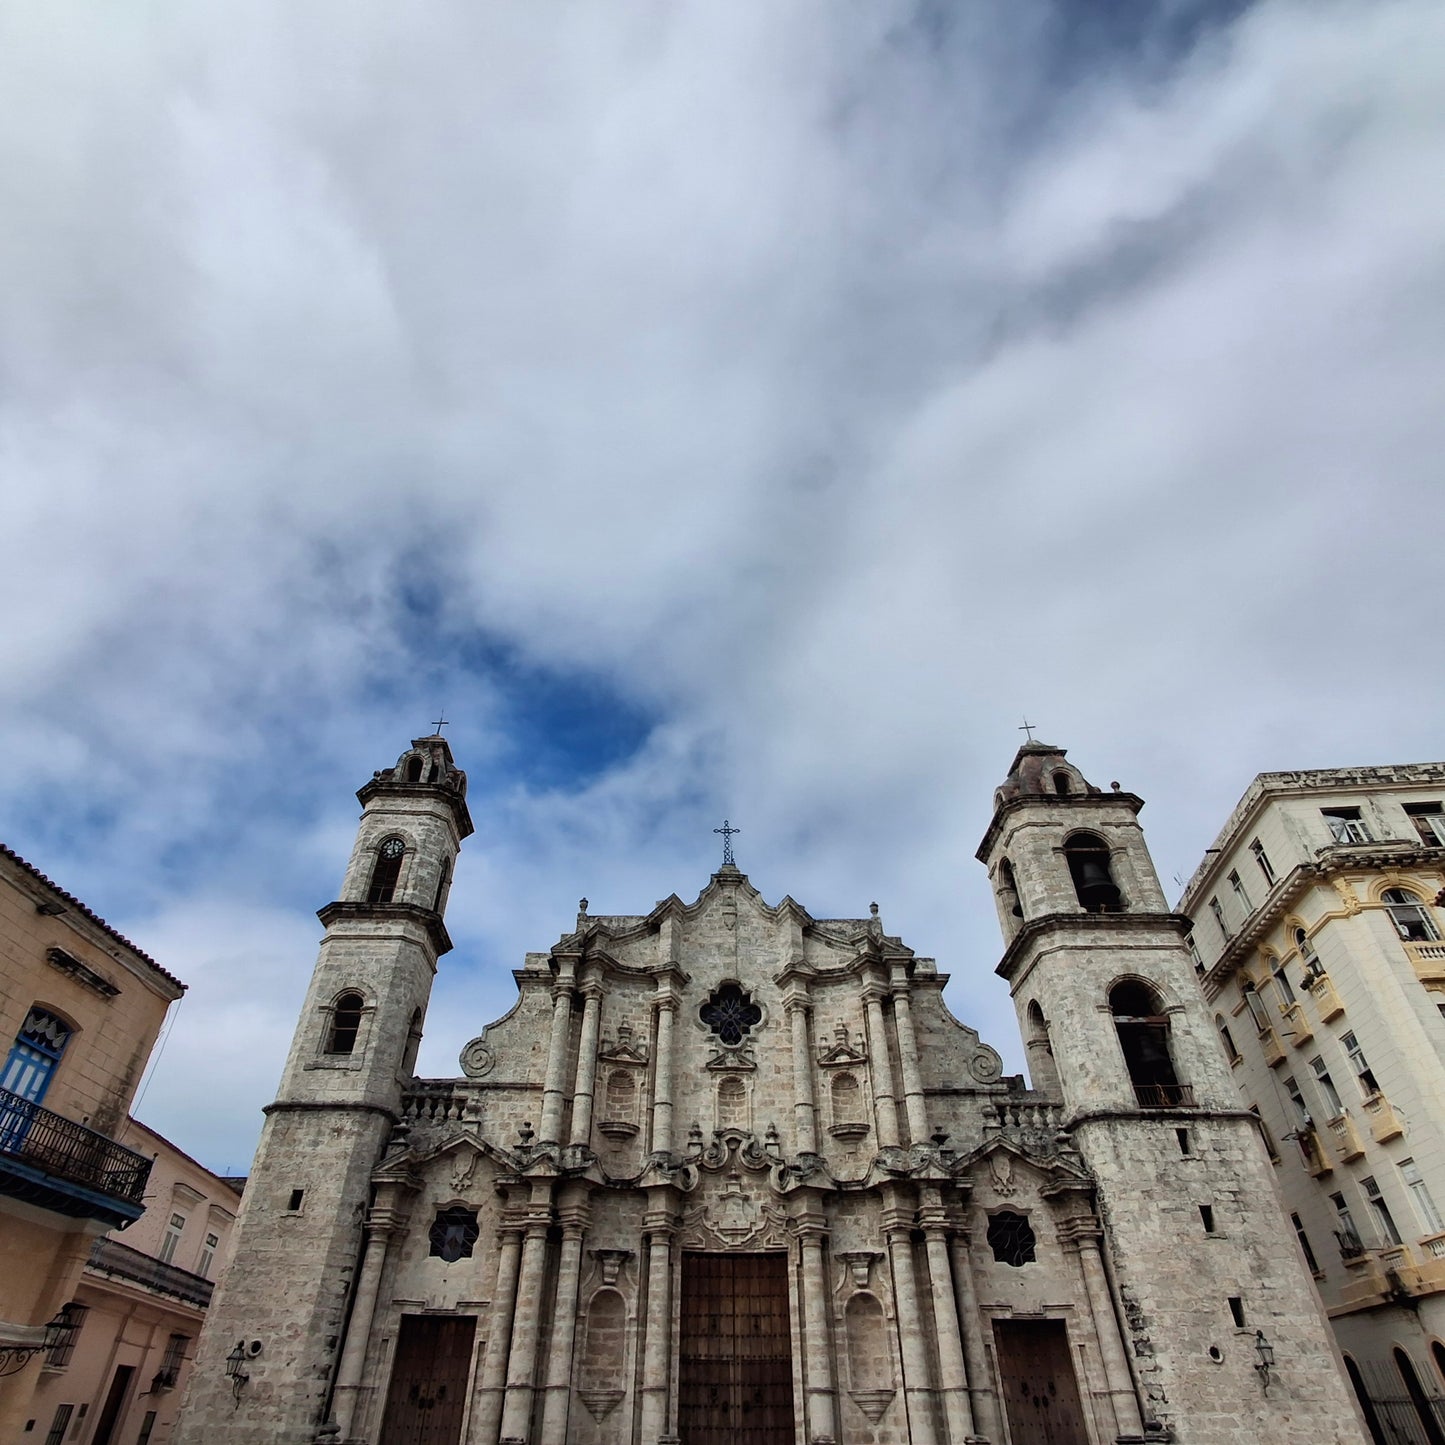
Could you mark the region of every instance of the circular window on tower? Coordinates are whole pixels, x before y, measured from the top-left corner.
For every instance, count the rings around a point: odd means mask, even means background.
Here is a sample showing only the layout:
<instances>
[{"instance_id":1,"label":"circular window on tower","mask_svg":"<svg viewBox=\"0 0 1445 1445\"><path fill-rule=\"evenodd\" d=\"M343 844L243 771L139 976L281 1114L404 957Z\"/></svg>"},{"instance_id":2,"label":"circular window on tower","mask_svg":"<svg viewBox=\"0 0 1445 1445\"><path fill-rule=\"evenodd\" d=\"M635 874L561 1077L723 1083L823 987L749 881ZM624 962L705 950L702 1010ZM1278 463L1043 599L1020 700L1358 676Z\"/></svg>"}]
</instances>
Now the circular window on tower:
<instances>
[{"instance_id":1,"label":"circular window on tower","mask_svg":"<svg viewBox=\"0 0 1445 1445\"><path fill-rule=\"evenodd\" d=\"M727 983L720 986L699 1009L699 1018L724 1045L738 1046L761 1020L763 1012L737 984Z\"/></svg>"}]
</instances>

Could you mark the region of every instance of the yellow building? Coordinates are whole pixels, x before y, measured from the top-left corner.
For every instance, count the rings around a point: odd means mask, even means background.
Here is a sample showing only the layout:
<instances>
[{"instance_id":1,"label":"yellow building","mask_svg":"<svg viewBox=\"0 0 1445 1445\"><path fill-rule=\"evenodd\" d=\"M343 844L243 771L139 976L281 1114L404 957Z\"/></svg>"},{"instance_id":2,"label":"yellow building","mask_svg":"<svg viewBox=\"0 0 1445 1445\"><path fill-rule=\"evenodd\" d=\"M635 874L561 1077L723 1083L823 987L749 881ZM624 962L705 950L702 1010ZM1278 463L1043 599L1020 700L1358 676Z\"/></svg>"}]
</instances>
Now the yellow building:
<instances>
[{"instance_id":1,"label":"yellow building","mask_svg":"<svg viewBox=\"0 0 1445 1445\"><path fill-rule=\"evenodd\" d=\"M151 1164L150 1156L120 1141L132 1098L169 1006L182 995L183 985L86 907L13 852L0 844L0 1042L6 1050L0 1069L0 1440L8 1444L26 1434L44 1351L63 1349L71 1333L67 1312L96 1238L141 1217Z\"/></svg>"},{"instance_id":2,"label":"yellow building","mask_svg":"<svg viewBox=\"0 0 1445 1445\"><path fill-rule=\"evenodd\" d=\"M1445 763L1261 774L1250 786L1184 892L1177 909L1192 919L1196 967L1245 1106L1256 1113L1275 1162L1276 1178L1376 1442L1445 1445L1445 940L1445 915L1439 905L1445 881Z\"/></svg>"}]
</instances>

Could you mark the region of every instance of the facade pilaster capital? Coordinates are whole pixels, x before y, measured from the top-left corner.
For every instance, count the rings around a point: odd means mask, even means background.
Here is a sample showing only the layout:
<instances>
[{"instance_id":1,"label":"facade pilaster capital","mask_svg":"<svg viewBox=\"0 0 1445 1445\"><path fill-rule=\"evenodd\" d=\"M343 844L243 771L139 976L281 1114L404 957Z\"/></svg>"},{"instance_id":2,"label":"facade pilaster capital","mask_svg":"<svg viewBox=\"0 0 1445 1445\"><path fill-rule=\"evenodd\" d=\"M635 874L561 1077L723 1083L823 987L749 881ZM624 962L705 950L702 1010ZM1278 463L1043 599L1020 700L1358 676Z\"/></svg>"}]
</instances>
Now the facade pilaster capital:
<instances>
[{"instance_id":1,"label":"facade pilaster capital","mask_svg":"<svg viewBox=\"0 0 1445 1445\"><path fill-rule=\"evenodd\" d=\"M409 1222L409 1213L389 1206L374 1206L369 1213L364 1226L366 1235L369 1240L383 1243L389 1240L391 1235L405 1230Z\"/></svg>"},{"instance_id":2,"label":"facade pilaster capital","mask_svg":"<svg viewBox=\"0 0 1445 1445\"><path fill-rule=\"evenodd\" d=\"M1097 1253L1101 1249L1102 1227L1097 1219L1079 1216L1060 1221L1055 1230L1060 1243L1066 1247L1082 1252L1088 1251Z\"/></svg>"},{"instance_id":3,"label":"facade pilaster capital","mask_svg":"<svg viewBox=\"0 0 1445 1445\"><path fill-rule=\"evenodd\" d=\"M953 1231L953 1221L948 1210L941 1204L927 1204L919 1210L917 1218L918 1225L927 1235L945 1237Z\"/></svg>"},{"instance_id":4,"label":"facade pilaster capital","mask_svg":"<svg viewBox=\"0 0 1445 1445\"><path fill-rule=\"evenodd\" d=\"M882 1212L882 1222L884 1231L891 1243L900 1237L905 1241L910 1240L914 1229L915 1213L914 1209L894 1206L885 1208Z\"/></svg>"},{"instance_id":5,"label":"facade pilaster capital","mask_svg":"<svg viewBox=\"0 0 1445 1445\"><path fill-rule=\"evenodd\" d=\"M782 1001L785 1014L790 1020L797 1013L807 1014L811 1009L812 1003L810 993L806 984L802 982L791 983L784 993Z\"/></svg>"},{"instance_id":6,"label":"facade pilaster capital","mask_svg":"<svg viewBox=\"0 0 1445 1445\"><path fill-rule=\"evenodd\" d=\"M679 990L669 985L665 987L660 980L658 989L651 1000L651 1005L654 1012L658 1014L665 1013L675 1013L681 1004L681 995Z\"/></svg>"},{"instance_id":7,"label":"facade pilaster capital","mask_svg":"<svg viewBox=\"0 0 1445 1445\"><path fill-rule=\"evenodd\" d=\"M600 969L594 965L589 967L584 975L579 990L587 1003L599 1002L606 997L607 991L604 979Z\"/></svg>"},{"instance_id":8,"label":"facade pilaster capital","mask_svg":"<svg viewBox=\"0 0 1445 1445\"><path fill-rule=\"evenodd\" d=\"M892 996L888 987L881 981L873 978L869 978L864 981L860 991L860 995L865 1005L880 1005Z\"/></svg>"}]
</instances>

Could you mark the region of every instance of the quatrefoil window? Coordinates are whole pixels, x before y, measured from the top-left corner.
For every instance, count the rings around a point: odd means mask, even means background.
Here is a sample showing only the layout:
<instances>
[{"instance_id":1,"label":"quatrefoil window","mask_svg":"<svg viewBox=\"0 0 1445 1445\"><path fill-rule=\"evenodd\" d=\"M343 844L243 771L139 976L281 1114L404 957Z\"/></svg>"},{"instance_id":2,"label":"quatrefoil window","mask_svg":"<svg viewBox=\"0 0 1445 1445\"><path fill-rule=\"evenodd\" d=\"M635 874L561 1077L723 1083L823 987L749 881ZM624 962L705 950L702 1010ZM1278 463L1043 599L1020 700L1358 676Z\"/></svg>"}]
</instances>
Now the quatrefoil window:
<instances>
[{"instance_id":1,"label":"quatrefoil window","mask_svg":"<svg viewBox=\"0 0 1445 1445\"><path fill-rule=\"evenodd\" d=\"M699 1018L724 1045L733 1046L740 1045L751 1029L761 1021L762 1011L737 984L727 983L717 989L699 1009Z\"/></svg>"}]
</instances>

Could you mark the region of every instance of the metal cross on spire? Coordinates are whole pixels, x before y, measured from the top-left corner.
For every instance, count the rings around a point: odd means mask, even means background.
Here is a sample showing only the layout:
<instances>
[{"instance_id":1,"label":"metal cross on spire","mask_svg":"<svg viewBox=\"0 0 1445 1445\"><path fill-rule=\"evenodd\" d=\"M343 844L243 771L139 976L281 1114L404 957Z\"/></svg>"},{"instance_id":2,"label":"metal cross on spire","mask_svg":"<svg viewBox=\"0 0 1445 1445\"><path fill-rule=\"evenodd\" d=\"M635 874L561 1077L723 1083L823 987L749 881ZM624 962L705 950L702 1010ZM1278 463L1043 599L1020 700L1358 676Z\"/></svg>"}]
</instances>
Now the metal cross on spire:
<instances>
[{"instance_id":1,"label":"metal cross on spire","mask_svg":"<svg viewBox=\"0 0 1445 1445\"><path fill-rule=\"evenodd\" d=\"M712 830L717 834L723 835L723 867L735 866L732 839L734 835L739 834L742 830L730 826L729 820L725 818L723 827Z\"/></svg>"},{"instance_id":2,"label":"metal cross on spire","mask_svg":"<svg viewBox=\"0 0 1445 1445\"><path fill-rule=\"evenodd\" d=\"M1029 724L1025 715L1022 727L1016 729L1026 732L1028 742L1031 743L1035 740L1033 736L1033 728L1038 725Z\"/></svg>"},{"instance_id":3,"label":"metal cross on spire","mask_svg":"<svg viewBox=\"0 0 1445 1445\"><path fill-rule=\"evenodd\" d=\"M448 724L443 710L438 719L433 723L434 731L434 736L441 736L441 728Z\"/></svg>"}]
</instances>

